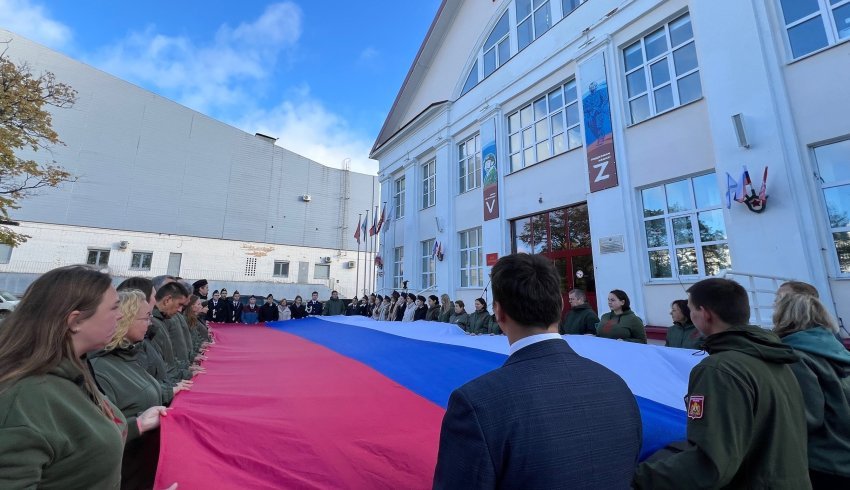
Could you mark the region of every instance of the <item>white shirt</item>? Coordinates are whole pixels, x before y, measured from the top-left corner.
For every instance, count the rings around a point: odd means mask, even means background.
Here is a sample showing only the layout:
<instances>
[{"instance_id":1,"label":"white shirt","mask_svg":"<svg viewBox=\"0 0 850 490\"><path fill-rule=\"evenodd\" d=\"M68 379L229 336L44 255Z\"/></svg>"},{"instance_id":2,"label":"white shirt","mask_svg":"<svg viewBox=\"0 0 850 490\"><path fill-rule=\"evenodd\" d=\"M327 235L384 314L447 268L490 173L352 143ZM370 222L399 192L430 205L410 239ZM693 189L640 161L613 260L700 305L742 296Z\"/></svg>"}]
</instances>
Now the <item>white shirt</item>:
<instances>
[{"instance_id":1,"label":"white shirt","mask_svg":"<svg viewBox=\"0 0 850 490\"><path fill-rule=\"evenodd\" d=\"M543 333L526 337L519 340L510 345L509 355L512 355L521 349L536 343L547 340L556 339L562 339L561 335L557 333Z\"/></svg>"}]
</instances>

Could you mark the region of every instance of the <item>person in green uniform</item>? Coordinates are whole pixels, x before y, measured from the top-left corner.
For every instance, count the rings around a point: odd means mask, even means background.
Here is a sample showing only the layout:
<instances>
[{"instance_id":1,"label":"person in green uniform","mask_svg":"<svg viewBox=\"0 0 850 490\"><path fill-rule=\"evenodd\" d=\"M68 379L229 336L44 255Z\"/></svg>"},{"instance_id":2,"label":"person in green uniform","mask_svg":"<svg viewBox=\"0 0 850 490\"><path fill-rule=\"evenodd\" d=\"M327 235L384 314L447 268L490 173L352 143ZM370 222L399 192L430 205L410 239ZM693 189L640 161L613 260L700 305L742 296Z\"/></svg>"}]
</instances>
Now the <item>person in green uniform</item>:
<instances>
[{"instance_id":1,"label":"person in green uniform","mask_svg":"<svg viewBox=\"0 0 850 490\"><path fill-rule=\"evenodd\" d=\"M797 294L791 292L783 295L776 305L773 317L774 329L784 344L792 347L800 361L790 365L803 393L805 403L808 434L808 460L810 480L814 489L850 489L850 354L836 337L838 327L836 322L816 296L809 293Z\"/></svg>"},{"instance_id":2,"label":"person in green uniform","mask_svg":"<svg viewBox=\"0 0 850 490\"><path fill-rule=\"evenodd\" d=\"M152 340L157 344L168 369L169 376L175 383L181 380L187 380L193 378L193 372L189 369L188 354L188 347L176 321L174 317L188 300L188 292L180 283L170 282L159 288L156 292L156 304L152 313L152 327L156 334Z\"/></svg>"},{"instance_id":3,"label":"person in green uniform","mask_svg":"<svg viewBox=\"0 0 850 490\"><path fill-rule=\"evenodd\" d=\"M687 440L663 449L638 466L633 482L635 488L664 489L718 488L796 490L810 488L806 444L806 422L803 395L789 365L798 361L792 348L782 344L774 332L747 324L750 314L748 292L737 283L728 279L711 278L696 283L688 289L691 315L694 324L705 337L704 349L710 354L691 371L685 403L687 418Z\"/></svg>"},{"instance_id":4,"label":"person in green uniform","mask_svg":"<svg viewBox=\"0 0 850 490\"><path fill-rule=\"evenodd\" d=\"M646 344L647 340L645 329L643 322L630 308L630 299L624 291L615 289L610 292L608 296L608 305L611 311L603 315L597 330L597 335L600 337Z\"/></svg>"},{"instance_id":5,"label":"person in green uniform","mask_svg":"<svg viewBox=\"0 0 850 490\"><path fill-rule=\"evenodd\" d=\"M428 321L439 321L440 308L438 302L439 304L439 298L435 295L431 294L428 298L428 308L425 319Z\"/></svg>"},{"instance_id":6,"label":"person in green uniform","mask_svg":"<svg viewBox=\"0 0 850 490\"><path fill-rule=\"evenodd\" d=\"M86 353L106 347L121 318L117 293L109 275L85 266L69 266L48 271L30 285L17 307L5 321L6 326L0 334L0 488L79 489L118 489L120 484L121 456L128 429L124 415L98 389L87 362ZM165 415L165 407L157 406L144 411L129 430L144 434L159 427L160 417Z\"/></svg>"},{"instance_id":7,"label":"person in green uniform","mask_svg":"<svg viewBox=\"0 0 850 490\"><path fill-rule=\"evenodd\" d=\"M562 335L570 334L579 335L596 335L596 325L600 322L597 314L587 302L586 293L580 289L574 289L568 292L568 298L571 308L567 315L559 324L559 333Z\"/></svg>"},{"instance_id":8,"label":"person in green uniform","mask_svg":"<svg viewBox=\"0 0 850 490\"><path fill-rule=\"evenodd\" d=\"M329 316L344 315L346 307L343 301L339 297L339 293L335 290L331 292L331 298L325 302L321 314L323 316Z\"/></svg>"},{"instance_id":9,"label":"person in green uniform","mask_svg":"<svg viewBox=\"0 0 850 490\"><path fill-rule=\"evenodd\" d=\"M491 327L492 319L490 313L487 309L486 299L482 298L477 298L474 302L474 309L473 313L469 314L467 332L475 335L491 333Z\"/></svg>"},{"instance_id":10,"label":"person in green uniform","mask_svg":"<svg viewBox=\"0 0 850 490\"><path fill-rule=\"evenodd\" d=\"M687 300L676 300L672 302L670 314L673 321L673 325L667 329L665 346L669 347L693 349L701 349L703 341L702 335L696 328L692 322L690 316L690 310L687 304Z\"/></svg>"},{"instance_id":11,"label":"person in green uniform","mask_svg":"<svg viewBox=\"0 0 850 490\"><path fill-rule=\"evenodd\" d=\"M458 300L454 302L454 311L450 318L449 323L455 324L468 333L469 318L469 314L465 311L465 304L462 300Z\"/></svg>"},{"instance_id":12,"label":"person in green uniform","mask_svg":"<svg viewBox=\"0 0 850 490\"><path fill-rule=\"evenodd\" d=\"M445 323L450 323L450 318L454 311L454 305L449 296L450 295L443 293L440 298L440 306L439 321Z\"/></svg>"},{"instance_id":13,"label":"person in green uniform","mask_svg":"<svg viewBox=\"0 0 850 490\"><path fill-rule=\"evenodd\" d=\"M130 428L134 427L138 415L148 408L164 404L159 382L148 373L138 361L137 350L147 331L151 316L151 306L141 291L131 290L118 293L122 317L118 322L115 334L103 350L88 354L97 381L107 398L122 412ZM158 456L158 432L149 432L141 435L130 429L125 445L121 474L121 489L145 489L153 486Z\"/></svg>"}]
</instances>

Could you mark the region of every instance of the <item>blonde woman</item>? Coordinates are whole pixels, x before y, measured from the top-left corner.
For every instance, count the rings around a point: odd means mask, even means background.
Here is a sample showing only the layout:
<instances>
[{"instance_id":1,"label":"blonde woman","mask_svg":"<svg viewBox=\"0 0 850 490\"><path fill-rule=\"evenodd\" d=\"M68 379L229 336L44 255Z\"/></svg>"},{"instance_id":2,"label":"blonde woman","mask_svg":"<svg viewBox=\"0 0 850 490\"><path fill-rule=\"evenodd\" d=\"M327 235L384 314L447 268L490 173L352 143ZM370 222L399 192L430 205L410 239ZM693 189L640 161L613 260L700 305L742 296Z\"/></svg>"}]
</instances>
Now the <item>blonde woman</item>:
<instances>
[{"instance_id":1,"label":"blonde woman","mask_svg":"<svg viewBox=\"0 0 850 490\"><path fill-rule=\"evenodd\" d=\"M85 266L69 266L48 271L33 283L0 329L0 465L4 488L119 488L123 446L128 430L124 416L98 389L87 365L86 353L100 349L109 344L122 316L116 291L109 275ZM157 406L147 410L138 417L133 432L142 433L158 428L160 416L165 414L165 407Z\"/></svg>"},{"instance_id":2,"label":"blonde woman","mask_svg":"<svg viewBox=\"0 0 850 490\"><path fill-rule=\"evenodd\" d=\"M440 297L440 312L438 316L439 322L450 323L450 319L454 311L454 305L449 296L449 295L444 293Z\"/></svg>"},{"instance_id":3,"label":"blonde woman","mask_svg":"<svg viewBox=\"0 0 850 490\"><path fill-rule=\"evenodd\" d=\"M850 403L850 354L835 336L838 331L837 324L817 297L809 294L790 292L783 295L776 304L773 318L774 330L780 337L783 343L792 347L801 361L790 365L801 387L806 405L806 420L808 428L808 452L810 480L814 489L850 488Z\"/></svg>"}]
</instances>

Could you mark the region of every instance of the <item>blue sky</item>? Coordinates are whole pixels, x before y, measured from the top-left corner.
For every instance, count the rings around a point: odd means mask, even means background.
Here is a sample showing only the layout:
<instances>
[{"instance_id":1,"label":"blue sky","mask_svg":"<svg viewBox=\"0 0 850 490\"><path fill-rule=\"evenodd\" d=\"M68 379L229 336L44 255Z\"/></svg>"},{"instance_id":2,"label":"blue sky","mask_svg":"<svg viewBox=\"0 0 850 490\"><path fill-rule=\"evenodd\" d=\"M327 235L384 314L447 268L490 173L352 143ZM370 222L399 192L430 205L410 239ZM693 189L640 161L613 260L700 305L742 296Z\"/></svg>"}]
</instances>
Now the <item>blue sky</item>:
<instances>
[{"instance_id":1,"label":"blue sky","mask_svg":"<svg viewBox=\"0 0 850 490\"><path fill-rule=\"evenodd\" d=\"M364 2L337 0L234 1L216 0L151 0L132 2L97 0L0 0L0 26L36 41L251 133L260 132L280 138L278 144L329 166L339 167L344 158L351 158L351 169L374 174L378 166L367 155L439 6L441 0L368 0Z\"/></svg>"}]
</instances>

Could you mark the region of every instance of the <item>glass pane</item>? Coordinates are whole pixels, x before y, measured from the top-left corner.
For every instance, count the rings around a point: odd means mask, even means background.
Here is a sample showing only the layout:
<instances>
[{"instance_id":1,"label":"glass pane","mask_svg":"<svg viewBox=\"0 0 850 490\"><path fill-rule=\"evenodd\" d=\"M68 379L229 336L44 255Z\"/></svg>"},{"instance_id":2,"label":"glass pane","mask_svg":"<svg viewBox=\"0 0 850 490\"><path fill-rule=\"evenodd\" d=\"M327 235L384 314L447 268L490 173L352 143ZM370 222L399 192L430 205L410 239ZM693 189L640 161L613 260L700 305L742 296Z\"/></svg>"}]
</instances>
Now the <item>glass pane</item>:
<instances>
[{"instance_id":1,"label":"glass pane","mask_svg":"<svg viewBox=\"0 0 850 490\"><path fill-rule=\"evenodd\" d=\"M509 27L509 19L507 11L505 12L494 27L484 44L483 48L485 51L492 46L506 34L508 33Z\"/></svg>"},{"instance_id":2,"label":"glass pane","mask_svg":"<svg viewBox=\"0 0 850 490\"><path fill-rule=\"evenodd\" d=\"M693 36L692 28L689 15L686 15L674 21L669 24L671 45L675 47L691 39Z\"/></svg>"},{"instance_id":3,"label":"glass pane","mask_svg":"<svg viewBox=\"0 0 850 490\"><path fill-rule=\"evenodd\" d=\"M648 248L660 247L669 245L668 244L666 224L664 219L657 219L653 220L649 220L645 222L647 245Z\"/></svg>"},{"instance_id":4,"label":"glass pane","mask_svg":"<svg viewBox=\"0 0 850 490\"><path fill-rule=\"evenodd\" d=\"M656 107L656 112L662 112L671 108L675 105L674 104L672 89L672 85L667 85L663 87L654 91L654 99Z\"/></svg>"},{"instance_id":5,"label":"glass pane","mask_svg":"<svg viewBox=\"0 0 850 490\"><path fill-rule=\"evenodd\" d=\"M546 4L534 13L534 18L535 36L539 37L549 29L551 25L550 7L547 1Z\"/></svg>"},{"instance_id":6,"label":"glass pane","mask_svg":"<svg viewBox=\"0 0 850 490\"><path fill-rule=\"evenodd\" d=\"M478 65L476 61L470 71L461 93L462 95L466 93L474 87L478 82Z\"/></svg>"},{"instance_id":7,"label":"glass pane","mask_svg":"<svg viewBox=\"0 0 850 490\"><path fill-rule=\"evenodd\" d=\"M698 71L697 71L687 76L682 78L678 81L678 85L680 104L684 104L696 100L702 96L701 91L701 84Z\"/></svg>"},{"instance_id":8,"label":"glass pane","mask_svg":"<svg viewBox=\"0 0 850 490\"><path fill-rule=\"evenodd\" d=\"M724 244L720 244L716 245L711 245L702 247L705 271L706 275L711 276L715 275L723 270L727 270L731 268L731 258L729 252L728 245Z\"/></svg>"},{"instance_id":9,"label":"glass pane","mask_svg":"<svg viewBox=\"0 0 850 490\"><path fill-rule=\"evenodd\" d=\"M509 144L510 152L515 152L521 149L520 135L519 133L515 133L510 136L510 142Z\"/></svg>"},{"instance_id":10,"label":"glass pane","mask_svg":"<svg viewBox=\"0 0 850 490\"><path fill-rule=\"evenodd\" d=\"M648 253L651 278L668 278L672 277L672 273L669 254L669 251L665 250L661 250L657 251L652 251Z\"/></svg>"},{"instance_id":11,"label":"glass pane","mask_svg":"<svg viewBox=\"0 0 850 490\"><path fill-rule=\"evenodd\" d=\"M532 34L532 27L531 18L529 18L517 26L517 34L518 50L522 50L531 43L533 39Z\"/></svg>"},{"instance_id":12,"label":"glass pane","mask_svg":"<svg viewBox=\"0 0 850 490\"><path fill-rule=\"evenodd\" d=\"M483 60L484 60L483 67L483 75L485 78L494 72L496 68L496 52L494 48L484 53Z\"/></svg>"},{"instance_id":13,"label":"glass pane","mask_svg":"<svg viewBox=\"0 0 850 490\"><path fill-rule=\"evenodd\" d=\"M460 234L460 247L461 249L465 249L469 247L468 240L468 233L465 232Z\"/></svg>"},{"instance_id":14,"label":"glass pane","mask_svg":"<svg viewBox=\"0 0 850 490\"><path fill-rule=\"evenodd\" d=\"M568 130L567 134L568 146L570 149L580 147L582 144L580 126L576 126Z\"/></svg>"},{"instance_id":15,"label":"glass pane","mask_svg":"<svg viewBox=\"0 0 850 490\"><path fill-rule=\"evenodd\" d=\"M845 140L839 142L814 148L814 150L820 176L825 183L837 182L850 180L850 140Z\"/></svg>"},{"instance_id":16,"label":"glass pane","mask_svg":"<svg viewBox=\"0 0 850 490\"><path fill-rule=\"evenodd\" d=\"M533 223L533 236L534 240L533 249L533 253L541 253L549 251L548 213L534 216L531 219Z\"/></svg>"},{"instance_id":17,"label":"glass pane","mask_svg":"<svg viewBox=\"0 0 850 490\"><path fill-rule=\"evenodd\" d=\"M650 60L663 54L668 49L665 29L662 27L645 37L644 41L647 60Z\"/></svg>"},{"instance_id":18,"label":"glass pane","mask_svg":"<svg viewBox=\"0 0 850 490\"><path fill-rule=\"evenodd\" d=\"M526 127L532 124L533 120L532 115L532 111L531 104L527 106L522 108L520 112L521 123L521 127Z\"/></svg>"},{"instance_id":19,"label":"glass pane","mask_svg":"<svg viewBox=\"0 0 850 490\"><path fill-rule=\"evenodd\" d=\"M581 4L581 0L562 0L562 11L564 16L566 16L574 10Z\"/></svg>"},{"instance_id":20,"label":"glass pane","mask_svg":"<svg viewBox=\"0 0 850 490\"><path fill-rule=\"evenodd\" d=\"M550 110L556 110L563 105L563 94L560 88L556 90L549 93L548 96L549 106Z\"/></svg>"},{"instance_id":21,"label":"glass pane","mask_svg":"<svg viewBox=\"0 0 850 490\"><path fill-rule=\"evenodd\" d=\"M669 212L673 213L692 209L693 205L691 199L690 188L690 184L688 180L684 180L671 183L665 185L667 197L667 207Z\"/></svg>"},{"instance_id":22,"label":"glass pane","mask_svg":"<svg viewBox=\"0 0 850 490\"><path fill-rule=\"evenodd\" d=\"M632 124L637 123L650 117L649 101L647 96L642 96L630 102L630 112Z\"/></svg>"},{"instance_id":23,"label":"glass pane","mask_svg":"<svg viewBox=\"0 0 850 490\"><path fill-rule=\"evenodd\" d=\"M641 192L644 212L644 217L656 216L663 215L666 207L666 200L663 186L658 186L649 189L645 189Z\"/></svg>"},{"instance_id":24,"label":"glass pane","mask_svg":"<svg viewBox=\"0 0 850 490\"><path fill-rule=\"evenodd\" d=\"M565 130L563 117L564 117L563 113L559 111L550 117L552 132L554 134L562 133Z\"/></svg>"},{"instance_id":25,"label":"glass pane","mask_svg":"<svg viewBox=\"0 0 850 490\"><path fill-rule=\"evenodd\" d=\"M711 211L698 213L698 222L700 233L700 239L705 242L707 241L726 240L726 236L725 225L722 212L720 209Z\"/></svg>"},{"instance_id":26,"label":"glass pane","mask_svg":"<svg viewBox=\"0 0 850 490\"><path fill-rule=\"evenodd\" d=\"M627 80L628 96L633 97L646 91L647 90L645 77L643 68L642 68L626 76Z\"/></svg>"},{"instance_id":27,"label":"glass pane","mask_svg":"<svg viewBox=\"0 0 850 490\"><path fill-rule=\"evenodd\" d=\"M831 228L845 227L850 225L850 185L844 185L842 186L824 189L824 193L829 220Z\"/></svg>"},{"instance_id":28,"label":"glass pane","mask_svg":"<svg viewBox=\"0 0 850 490\"><path fill-rule=\"evenodd\" d=\"M549 135L548 127L548 123L547 119L543 119L535 124L536 140L538 142L547 140Z\"/></svg>"},{"instance_id":29,"label":"glass pane","mask_svg":"<svg viewBox=\"0 0 850 490\"><path fill-rule=\"evenodd\" d=\"M554 154L560 154L568 149L567 143L565 140L565 134L560 134L553 137Z\"/></svg>"},{"instance_id":30,"label":"glass pane","mask_svg":"<svg viewBox=\"0 0 850 490\"><path fill-rule=\"evenodd\" d=\"M588 209L586 204L568 208L569 224L570 230L570 244L571 248L591 248L591 239L589 221Z\"/></svg>"},{"instance_id":31,"label":"glass pane","mask_svg":"<svg viewBox=\"0 0 850 490\"><path fill-rule=\"evenodd\" d=\"M537 160L536 160L533 147L529 148L524 151L524 162L526 166L536 163Z\"/></svg>"},{"instance_id":32,"label":"glass pane","mask_svg":"<svg viewBox=\"0 0 850 490\"><path fill-rule=\"evenodd\" d=\"M560 292L563 294L567 293L570 288L569 276L568 267L568 259L557 259L553 261L553 262L560 279Z\"/></svg>"},{"instance_id":33,"label":"glass pane","mask_svg":"<svg viewBox=\"0 0 850 490\"><path fill-rule=\"evenodd\" d=\"M535 101L533 105L534 111L534 119L538 120L545 117L548 113L546 103L546 97L539 99Z\"/></svg>"},{"instance_id":34,"label":"glass pane","mask_svg":"<svg viewBox=\"0 0 850 490\"><path fill-rule=\"evenodd\" d=\"M662 60L652 64L650 67L652 82L652 86L656 87L665 83L670 80L669 69L667 58L662 59Z\"/></svg>"},{"instance_id":35,"label":"glass pane","mask_svg":"<svg viewBox=\"0 0 850 490\"><path fill-rule=\"evenodd\" d=\"M835 246L840 269L842 273L850 273L850 232L838 232L833 234L833 239Z\"/></svg>"},{"instance_id":36,"label":"glass pane","mask_svg":"<svg viewBox=\"0 0 850 490\"><path fill-rule=\"evenodd\" d=\"M695 43L690 43L674 51L673 56L674 58L675 70L678 76L698 67L697 57L695 47Z\"/></svg>"},{"instance_id":37,"label":"glass pane","mask_svg":"<svg viewBox=\"0 0 850 490\"><path fill-rule=\"evenodd\" d=\"M509 38L507 38L498 44L498 52L499 56L498 61L498 65L500 66L505 63L510 59L510 45Z\"/></svg>"},{"instance_id":38,"label":"glass pane","mask_svg":"<svg viewBox=\"0 0 850 490\"><path fill-rule=\"evenodd\" d=\"M530 128L523 131L523 143L525 147L529 147L533 145L535 141L534 138L534 129Z\"/></svg>"},{"instance_id":39,"label":"glass pane","mask_svg":"<svg viewBox=\"0 0 850 490\"><path fill-rule=\"evenodd\" d=\"M639 66L643 63L643 51L639 41L625 48L623 52L625 71L629 71Z\"/></svg>"},{"instance_id":40,"label":"glass pane","mask_svg":"<svg viewBox=\"0 0 850 490\"><path fill-rule=\"evenodd\" d=\"M88 265L97 265L98 252L93 250L89 250L91 251L88 251L87 262Z\"/></svg>"},{"instance_id":41,"label":"glass pane","mask_svg":"<svg viewBox=\"0 0 850 490\"><path fill-rule=\"evenodd\" d=\"M522 158L521 153L517 153L512 155L511 156L511 171L516 171L522 168Z\"/></svg>"},{"instance_id":42,"label":"glass pane","mask_svg":"<svg viewBox=\"0 0 850 490\"><path fill-rule=\"evenodd\" d=\"M516 15L517 19L523 19L531 13L532 8L530 0L516 0L515 5L516 11Z\"/></svg>"},{"instance_id":43,"label":"glass pane","mask_svg":"<svg viewBox=\"0 0 850 490\"><path fill-rule=\"evenodd\" d=\"M567 107L567 113L566 111L567 119L567 127L572 126L579 123L579 113L578 104L572 104Z\"/></svg>"},{"instance_id":44,"label":"glass pane","mask_svg":"<svg viewBox=\"0 0 850 490\"><path fill-rule=\"evenodd\" d=\"M676 249L676 253L678 272L679 275L697 275L699 274L697 257L695 248L681 248Z\"/></svg>"},{"instance_id":45,"label":"glass pane","mask_svg":"<svg viewBox=\"0 0 850 490\"><path fill-rule=\"evenodd\" d=\"M553 251L568 250L568 235L566 210L556 210L549 213L551 237L551 246Z\"/></svg>"},{"instance_id":46,"label":"glass pane","mask_svg":"<svg viewBox=\"0 0 850 490\"><path fill-rule=\"evenodd\" d=\"M837 28L839 40L850 37L850 4L846 4L834 9L833 12L834 17Z\"/></svg>"},{"instance_id":47,"label":"glass pane","mask_svg":"<svg viewBox=\"0 0 850 490\"><path fill-rule=\"evenodd\" d=\"M689 216L682 217L679 217L672 219L672 225L675 245L685 245L694 243L694 238L691 217Z\"/></svg>"},{"instance_id":48,"label":"glass pane","mask_svg":"<svg viewBox=\"0 0 850 490\"><path fill-rule=\"evenodd\" d=\"M461 143L458 147L458 156L461 161L465 156L466 143L465 145L465 143Z\"/></svg>"},{"instance_id":49,"label":"glass pane","mask_svg":"<svg viewBox=\"0 0 850 490\"><path fill-rule=\"evenodd\" d=\"M520 116L519 111L509 116L509 130L511 133L519 131L521 129L520 122Z\"/></svg>"},{"instance_id":50,"label":"glass pane","mask_svg":"<svg viewBox=\"0 0 850 490\"><path fill-rule=\"evenodd\" d=\"M583 256L577 256L573 257L573 275L574 287L584 290L585 292L596 293L595 280L595 273L591 255L585 255Z\"/></svg>"},{"instance_id":51,"label":"glass pane","mask_svg":"<svg viewBox=\"0 0 850 490\"><path fill-rule=\"evenodd\" d=\"M813 13L818 10L818 0L780 0L786 25Z\"/></svg>"},{"instance_id":52,"label":"glass pane","mask_svg":"<svg viewBox=\"0 0 850 490\"><path fill-rule=\"evenodd\" d=\"M573 102L577 100L577 93L576 82L573 80L564 85L565 97L565 103Z\"/></svg>"},{"instance_id":53,"label":"glass pane","mask_svg":"<svg viewBox=\"0 0 850 490\"><path fill-rule=\"evenodd\" d=\"M797 58L827 46L828 42L821 16L817 16L814 18L788 29L788 34L793 57Z\"/></svg>"},{"instance_id":54,"label":"glass pane","mask_svg":"<svg viewBox=\"0 0 850 490\"><path fill-rule=\"evenodd\" d=\"M537 157L539 161L550 157L549 145L548 140L537 145Z\"/></svg>"},{"instance_id":55,"label":"glass pane","mask_svg":"<svg viewBox=\"0 0 850 490\"><path fill-rule=\"evenodd\" d=\"M721 195L718 188L715 174L712 173L692 179L696 201L696 206L701 209L721 205Z\"/></svg>"}]
</instances>

